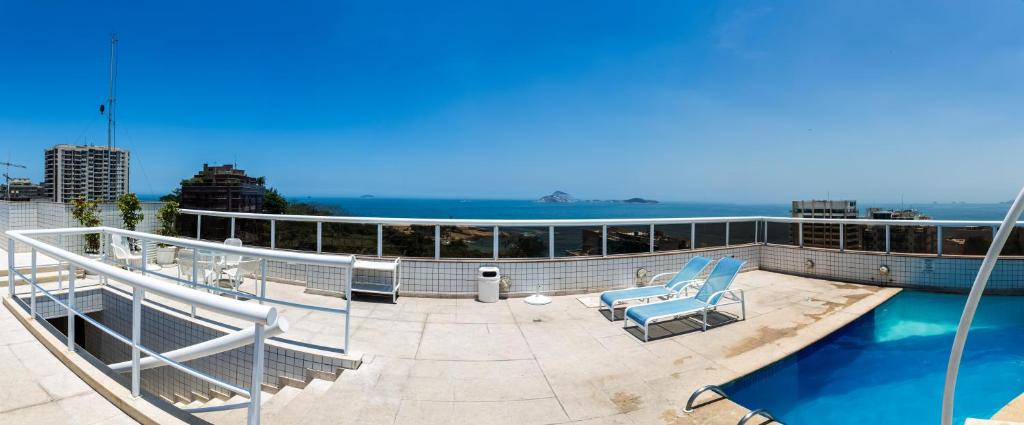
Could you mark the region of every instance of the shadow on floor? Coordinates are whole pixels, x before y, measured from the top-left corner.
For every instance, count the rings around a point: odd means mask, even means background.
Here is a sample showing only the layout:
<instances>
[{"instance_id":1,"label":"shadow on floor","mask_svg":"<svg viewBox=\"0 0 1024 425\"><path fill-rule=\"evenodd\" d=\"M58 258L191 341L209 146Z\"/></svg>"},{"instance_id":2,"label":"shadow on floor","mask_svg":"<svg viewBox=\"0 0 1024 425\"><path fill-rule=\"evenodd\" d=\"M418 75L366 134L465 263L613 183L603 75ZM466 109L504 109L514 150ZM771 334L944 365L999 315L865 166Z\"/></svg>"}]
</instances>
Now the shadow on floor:
<instances>
[{"instance_id":1,"label":"shadow on floor","mask_svg":"<svg viewBox=\"0 0 1024 425\"><path fill-rule=\"evenodd\" d=\"M702 325L701 323L702 315L696 314L677 318L673 320L660 322L650 325L648 337L649 341L702 331ZM716 327L738 321L738 317L730 314L716 311L710 311L707 318L709 331ZM644 333L642 328L631 323L631 326L625 329L627 332L640 340L644 340Z\"/></svg>"}]
</instances>

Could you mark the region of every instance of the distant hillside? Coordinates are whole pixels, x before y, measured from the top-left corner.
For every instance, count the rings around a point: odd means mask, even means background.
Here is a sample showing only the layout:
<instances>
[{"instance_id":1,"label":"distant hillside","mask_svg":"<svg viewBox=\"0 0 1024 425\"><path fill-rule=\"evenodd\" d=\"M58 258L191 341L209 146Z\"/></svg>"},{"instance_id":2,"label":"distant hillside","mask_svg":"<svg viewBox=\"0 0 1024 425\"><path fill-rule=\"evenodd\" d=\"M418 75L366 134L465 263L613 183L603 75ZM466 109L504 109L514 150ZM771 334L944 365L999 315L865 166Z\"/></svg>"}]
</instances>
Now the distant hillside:
<instances>
[{"instance_id":1,"label":"distant hillside","mask_svg":"<svg viewBox=\"0 0 1024 425\"><path fill-rule=\"evenodd\" d=\"M544 203L573 203L581 201L566 192L560 191L556 191L549 195L543 196L537 200L537 202ZM620 203L643 204L655 204L659 201L636 197L623 200L588 200L583 202L601 202Z\"/></svg>"}]
</instances>

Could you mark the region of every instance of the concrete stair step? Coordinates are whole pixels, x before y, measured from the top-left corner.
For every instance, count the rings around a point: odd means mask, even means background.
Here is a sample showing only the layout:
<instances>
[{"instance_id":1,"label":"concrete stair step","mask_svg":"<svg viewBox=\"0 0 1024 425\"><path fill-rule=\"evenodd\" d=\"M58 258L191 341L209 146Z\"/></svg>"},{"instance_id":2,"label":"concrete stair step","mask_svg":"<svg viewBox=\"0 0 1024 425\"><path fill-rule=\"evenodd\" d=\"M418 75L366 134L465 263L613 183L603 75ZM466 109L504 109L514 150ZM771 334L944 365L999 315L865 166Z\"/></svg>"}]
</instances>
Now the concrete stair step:
<instances>
[{"instance_id":1,"label":"concrete stair step","mask_svg":"<svg viewBox=\"0 0 1024 425\"><path fill-rule=\"evenodd\" d=\"M61 266L57 264L48 264L44 265L37 265L37 273L55 272L63 268L65 270L68 268L65 266ZM31 271L31 266L19 266L14 269L23 274L28 275ZM3 269L0 269L0 278L6 278L10 271L6 268Z\"/></svg>"}]
</instances>

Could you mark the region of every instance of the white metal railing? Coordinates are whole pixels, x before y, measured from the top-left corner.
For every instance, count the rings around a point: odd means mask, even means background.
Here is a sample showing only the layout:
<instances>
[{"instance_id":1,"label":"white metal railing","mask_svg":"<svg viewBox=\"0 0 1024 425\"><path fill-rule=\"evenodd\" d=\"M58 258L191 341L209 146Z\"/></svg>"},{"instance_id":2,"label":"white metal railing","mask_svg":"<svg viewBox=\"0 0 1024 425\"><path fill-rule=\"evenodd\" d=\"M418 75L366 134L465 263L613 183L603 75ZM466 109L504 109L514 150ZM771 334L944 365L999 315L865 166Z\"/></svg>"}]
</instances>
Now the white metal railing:
<instances>
[{"instance_id":1,"label":"white metal railing","mask_svg":"<svg viewBox=\"0 0 1024 425\"><path fill-rule=\"evenodd\" d=\"M609 226L648 226L648 252L655 252L656 243L655 226L690 224L689 245L692 250L698 246L697 224L724 224L724 243L720 246L731 246L732 242L731 227L737 223L753 223L755 227L753 243L769 244L769 223L795 224L797 228L794 245L804 246L804 224L825 224L839 226L837 250L846 251L845 225L884 226L884 246L887 253L892 252L892 227L931 227L937 229L935 255L942 256L943 228L962 227L993 227L993 235L1001 222L977 220L909 220L833 219L756 216L722 217L612 219L562 219L548 220L518 219L513 220L471 219L439 219L292 215L265 214L182 209L181 213L196 216L195 239L201 239L203 217L230 218L229 235L235 237L237 219L266 221L270 223L270 248L276 248L276 223L281 222L299 222L316 223L315 245L318 252L322 252L323 240L322 224L327 223L336 223L370 225L376 225L376 256L383 257L384 226L430 226L434 228L434 259L441 259L441 228L450 226L492 228L493 259L499 259L499 241L501 228L548 228L548 258L555 258L555 230L560 227L600 227L602 256L609 255L608 248ZM1020 227L1024 222L1017 222Z\"/></svg>"},{"instance_id":2,"label":"white metal railing","mask_svg":"<svg viewBox=\"0 0 1024 425\"><path fill-rule=\"evenodd\" d=\"M66 310L67 324L67 351L76 352L75 335L75 319L79 318L129 346L132 351L131 392L134 397L141 396L141 355L145 354L179 371L212 384L220 386L249 399L247 403L232 404L228 408L248 408L248 424L260 423L260 395L263 374L265 327L277 325L278 315L275 308L221 297L186 288L106 264L43 242L32 237L50 234L88 234L106 231L110 228L75 228L19 231L7 231L8 243L8 294L12 301L17 301L15 287L19 278L27 282L31 291L29 309L33 321L37 318L36 299L38 291ZM252 341L253 353L252 384L249 389L244 389L171 359L141 344L142 305L147 291L179 302L200 306L211 311L251 322L254 328ZM131 336L122 335L90 317L76 307L75 296L76 273L79 268L105 278L125 284L132 288L132 325ZM68 285L63 302L60 296L42 287L37 280L36 265L39 251L69 266ZM31 247L31 276L26 276L17 269L14 252L18 242Z\"/></svg>"},{"instance_id":3,"label":"white metal railing","mask_svg":"<svg viewBox=\"0 0 1024 425\"><path fill-rule=\"evenodd\" d=\"M339 347L321 347L328 349L336 349L347 355L350 351L350 320L353 267L356 259L352 255L329 255L238 246L176 237L171 237L114 228L103 228L104 234L122 236L140 241L143 254L147 252L150 243L171 245L191 250L192 272L191 279L182 279L177 276L145 268L146 261L142 262L140 273L154 275L197 289L202 289L228 295L256 300L260 304L272 304L307 310L336 314L344 316L343 333L343 345ZM268 261L272 260L288 264L303 265L315 265L345 269L343 286L345 293L345 308L334 308L294 302L267 296ZM260 259L259 284L253 294L224 288L199 281L199 257L212 257L216 253L237 255L243 258ZM100 247L104 248L110 243L105 237ZM104 250L103 259L111 260ZM191 315L196 315L194 306ZM311 271L307 269L307 274L312 275Z\"/></svg>"}]
</instances>

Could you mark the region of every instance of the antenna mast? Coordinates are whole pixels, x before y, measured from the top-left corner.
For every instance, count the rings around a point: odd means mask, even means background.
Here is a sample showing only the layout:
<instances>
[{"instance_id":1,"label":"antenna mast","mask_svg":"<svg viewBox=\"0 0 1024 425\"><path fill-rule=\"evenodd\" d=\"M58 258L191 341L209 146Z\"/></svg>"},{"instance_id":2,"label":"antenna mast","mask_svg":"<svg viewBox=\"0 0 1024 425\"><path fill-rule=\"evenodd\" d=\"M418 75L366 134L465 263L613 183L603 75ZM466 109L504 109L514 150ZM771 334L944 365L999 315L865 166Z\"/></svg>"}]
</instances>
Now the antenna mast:
<instances>
[{"instance_id":1,"label":"antenna mast","mask_svg":"<svg viewBox=\"0 0 1024 425\"><path fill-rule=\"evenodd\" d=\"M117 64L117 36L115 32L111 37L109 73L109 89L107 111L108 124L107 151L107 166L108 182L107 200L113 200L113 194L115 193L112 157L112 150L115 145L115 116L116 94Z\"/></svg>"}]
</instances>

